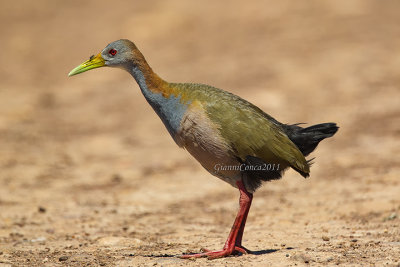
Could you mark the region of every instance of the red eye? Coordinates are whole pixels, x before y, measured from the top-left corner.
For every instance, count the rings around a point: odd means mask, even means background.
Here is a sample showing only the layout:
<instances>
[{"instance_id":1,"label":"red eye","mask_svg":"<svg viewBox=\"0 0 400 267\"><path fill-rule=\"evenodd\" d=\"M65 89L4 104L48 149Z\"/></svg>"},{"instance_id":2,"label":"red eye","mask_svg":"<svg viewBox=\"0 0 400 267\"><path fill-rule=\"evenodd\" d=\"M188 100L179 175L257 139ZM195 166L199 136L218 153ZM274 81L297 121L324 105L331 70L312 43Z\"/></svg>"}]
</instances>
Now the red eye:
<instances>
[{"instance_id":1,"label":"red eye","mask_svg":"<svg viewBox=\"0 0 400 267\"><path fill-rule=\"evenodd\" d=\"M117 50L113 49L110 49L109 52L110 55L115 56L117 54Z\"/></svg>"}]
</instances>

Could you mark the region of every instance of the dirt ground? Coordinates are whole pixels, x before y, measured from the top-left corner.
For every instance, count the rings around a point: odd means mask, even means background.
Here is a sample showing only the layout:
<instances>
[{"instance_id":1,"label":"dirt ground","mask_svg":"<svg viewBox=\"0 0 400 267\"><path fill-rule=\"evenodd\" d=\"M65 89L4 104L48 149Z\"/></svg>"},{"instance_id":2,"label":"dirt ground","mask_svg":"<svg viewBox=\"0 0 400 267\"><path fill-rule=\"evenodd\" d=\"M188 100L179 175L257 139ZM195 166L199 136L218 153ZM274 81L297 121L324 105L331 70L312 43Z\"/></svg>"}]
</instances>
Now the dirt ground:
<instances>
[{"instance_id":1,"label":"dirt ground","mask_svg":"<svg viewBox=\"0 0 400 267\"><path fill-rule=\"evenodd\" d=\"M39 0L35 1L3 1L0 11L1 56L0 73L0 266L319 266L332 265L355 266L400 266L400 3L396 1L177 1L72 1ZM159 119L147 104L133 79L121 70L104 68L68 78L68 72L110 42L122 38L134 40L155 71L167 81L207 83L242 96L282 122L290 123L305 122L311 124L334 121L341 127L336 136L322 142L314 154L316 158L309 180L289 170L282 180L267 183L256 192L244 236L244 244L253 254L214 260L182 260L173 256L203 248L221 249L228 234L238 207L238 191L208 173L186 152L175 145Z\"/></svg>"}]
</instances>

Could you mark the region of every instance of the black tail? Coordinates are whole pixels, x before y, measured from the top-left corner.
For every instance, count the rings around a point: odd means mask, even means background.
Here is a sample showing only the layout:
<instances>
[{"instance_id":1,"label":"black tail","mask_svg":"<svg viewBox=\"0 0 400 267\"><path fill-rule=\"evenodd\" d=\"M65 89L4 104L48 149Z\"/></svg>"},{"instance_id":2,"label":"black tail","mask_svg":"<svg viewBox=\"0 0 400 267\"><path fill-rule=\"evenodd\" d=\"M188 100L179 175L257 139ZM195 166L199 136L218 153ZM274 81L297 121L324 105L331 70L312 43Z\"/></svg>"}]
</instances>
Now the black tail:
<instances>
[{"instance_id":1,"label":"black tail","mask_svg":"<svg viewBox=\"0 0 400 267\"><path fill-rule=\"evenodd\" d=\"M328 138L334 135L338 131L339 127L334 123L323 123L304 128L297 125L298 124L293 125L289 125L283 124L282 127L284 128L285 132L290 139L299 149L303 154L305 156L309 155L317 146L322 139Z\"/></svg>"}]
</instances>

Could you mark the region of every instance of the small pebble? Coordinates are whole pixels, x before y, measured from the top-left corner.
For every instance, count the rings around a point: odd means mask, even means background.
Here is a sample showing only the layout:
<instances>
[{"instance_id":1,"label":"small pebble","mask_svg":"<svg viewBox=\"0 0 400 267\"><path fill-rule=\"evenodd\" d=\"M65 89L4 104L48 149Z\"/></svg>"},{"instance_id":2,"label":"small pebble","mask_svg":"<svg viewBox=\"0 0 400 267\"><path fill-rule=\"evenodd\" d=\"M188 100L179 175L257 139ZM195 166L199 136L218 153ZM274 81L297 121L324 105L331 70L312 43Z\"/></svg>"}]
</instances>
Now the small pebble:
<instances>
[{"instance_id":1,"label":"small pebble","mask_svg":"<svg viewBox=\"0 0 400 267\"><path fill-rule=\"evenodd\" d=\"M397 214L395 213L390 214L387 218L384 219L389 220L393 220L397 218Z\"/></svg>"},{"instance_id":2,"label":"small pebble","mask_svg":"<svg viewBox=\"0 0 400 267\"><path fill-rule=\"evenodd\" d=\"M322 240L324 241L328 241L331 239L327 236L322 236Z\"/></svg>"},{"instance_id":3,"label":"small pebble","mask_svg":"<svg viewBox=\"0 0 400 267\"><path fill-rule=\"evenodd\" d=\"M46 241L46 238L44 237L38 237L36 238L31 240L31 242L42 242Z\"/></svg>"},{"instance_id":4,"label":"small pebble","mask_svg":"<svg viewBox=\"0 0 400 267\"><path fill-rule=\"evenodd\" d=\"M38 212L41 213L45 213L46 212L46 208L39 206L38 208Z\"/></svg>"},{"instance_id":5,"label":"small pebble","mask_svg":"<svg viewBox=\"0 0 400 267\"><path fill-rule=\"evenodd\" d=\"M64 261L68 260L69 257L67 256L61 256L59 259L59 261Z\"/></svg>"},{"instance_id":6,"label":"small pebble","mask_svg":"<svg viewBox=\"0 0 400 267\"><path fill-rule=\"evenodd\" d=\"M122 179L123 180L121 175L117 174L114 174L111 179L111 182L114 183L121 183Z\"/></svg>"}]
</instances>

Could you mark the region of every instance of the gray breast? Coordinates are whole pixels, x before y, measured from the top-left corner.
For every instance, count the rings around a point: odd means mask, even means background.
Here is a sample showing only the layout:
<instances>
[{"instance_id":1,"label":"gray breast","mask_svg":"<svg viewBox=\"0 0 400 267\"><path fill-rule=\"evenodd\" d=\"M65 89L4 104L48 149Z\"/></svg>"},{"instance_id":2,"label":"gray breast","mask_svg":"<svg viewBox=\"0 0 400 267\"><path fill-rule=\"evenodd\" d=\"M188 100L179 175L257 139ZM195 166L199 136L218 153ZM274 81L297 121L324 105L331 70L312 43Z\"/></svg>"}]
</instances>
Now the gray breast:
<instances>
[{"instance_id":1,"label":"gray breast","mask_svg":"<svg viewBox=\"0 0 400 267\"><path fill-rule=\"evenodd\" d=\"M191 102L183 103L181 96L177 96L172 95L167 98L162 95L162 93L154 93L149 89L147 85L146 80L143 74L139 69L134 67L131 72L131 73L137 82L143 94L148 102L153 108L162 121L175 142L179 145L176 139L176 134L179 130L181 121L190 103Z\"/></svg>"},{"instance_id":2,"label":"gray breast","mask_svg":"<svg viewBox=\"0 0 400 267\"><path fill-rule=\"evenodd\" d=\"M176 97L172 95L168 98L163 97L161 93L157 94L155 93L151 93L146 96L147 100L161 119L170 134L177 144L176 135L179 130L182 119L188 108L188 103L181 103L181 96Z\"/></svg>"}]
</instances>

